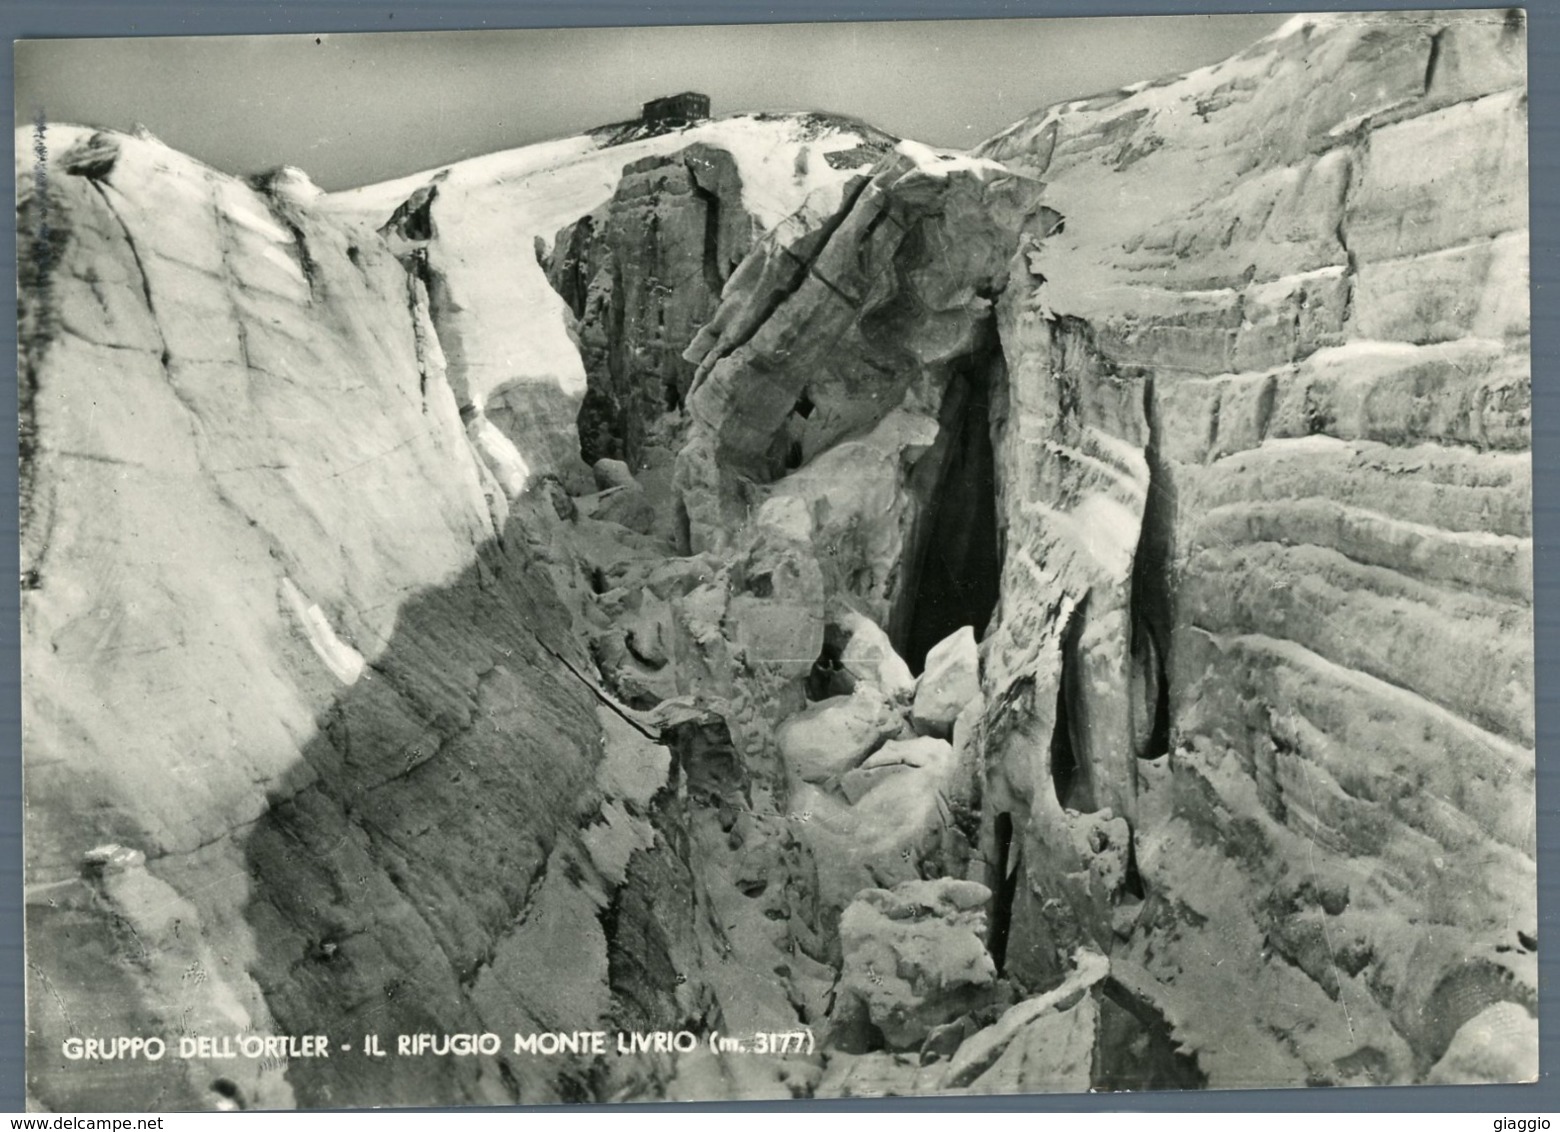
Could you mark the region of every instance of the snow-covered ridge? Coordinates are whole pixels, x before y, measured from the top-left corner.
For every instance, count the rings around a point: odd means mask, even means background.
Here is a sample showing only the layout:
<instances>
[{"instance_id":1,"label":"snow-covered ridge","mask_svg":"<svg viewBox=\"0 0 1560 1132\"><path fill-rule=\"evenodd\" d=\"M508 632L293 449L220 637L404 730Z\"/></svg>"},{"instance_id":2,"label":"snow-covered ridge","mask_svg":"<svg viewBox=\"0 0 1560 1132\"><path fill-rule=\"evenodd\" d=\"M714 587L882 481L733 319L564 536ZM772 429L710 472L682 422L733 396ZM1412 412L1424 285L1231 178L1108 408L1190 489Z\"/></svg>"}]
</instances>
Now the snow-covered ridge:
<instances>
[{"instance_id":1,"label":"snow-covered ridge","mask_svg":"<svg viewBox=\"0 0 1560 1132\"><path fill-rule=\"evenodd\" d=\"M424 260L438 281L426 313L432 319L426 348L436 353L492 473L514 490L534 474L561 473L577 462L573 424L588 385L571 314L537 262L561 230L609 203L629 165L703 145L730 153L740 177L741 205L757 235L781 230L787 242L810 231L839 209L847 182L866 172L894 140L864 125L824 114L736 114L617 144L602 130L482 156L360 188L323 194L302 170L289 167L247 178L253 188L330 222L380 229L413 195L433 189ZM130 135L51 123L47 141L60 153L100 135L141 154L155 168L181 171L169 185L241 181L168 147L140 130ZM290 234L244 193L235 194L235 224L260 236L261 254L289 278L285 290L304 287ZM31 153L31 129L17 132L18 153ZM392 239L390 251L403 255L413 244Z\"/></svg>"},{"instance_id":2,"label":"snow-covered ridge","mask_svg":"<svg viewBox=\"0 0 1560 1132\"><path fill-rule=\"evenodd\" d=\"M560 230L609 203L627 167L646 158L671 155L700 144L730 153L740 174L742 206L760 230L808 231L839 209L848 180L868 170L887 139L822 115L736 114L613 146L601 131L496 153L318 199L315 208L380 227L417 191L435 184L427 262L441 282L435 314L457 396L475 414L489 413L533 473L564 472L577 458L571 436L588 381L568 308L549 283L536 253L549 248ZM503 414L491 411L502 400Z\"/></svg>"},{"instance_id":3,"label":"snow-covered ridge","mask_svg":"<svg viewBox=\"0 0 1560 1132\"><path fill-rule=\"evenodd\" d=\"M914 162L919 171L933 176L944 177L954 172L972 172L982 175L1005 172L1005 167L995 161L958 152L950 153L905 138L897 144L896 151Z\"/></svg>"},{"instance_id":4,"label":"snow-covered ridge","mask_svg":"<svg viewBox=\"0 0 1560 1132\"><path fill-rule=\"evenodd\" d=\"M820 125L816 116L744 114L727 116L619 145L605 145L599 136L587 133L484 155L388 181L327 195L321 206L385 220L399 203L441 174L441 194L481 193L485 199L499 198L519 210L534 233L550 241L558 228L599 207L609 199L625 165L649 156L674 153L698 142L727 150L736 159L743 182L744 204L767 230L803 207L824 216L838 208L845 182L871 165L870 160L836 169L825 155L852 150L869 140L864 133L841 125Z\"/></svg>"}]
</instances>

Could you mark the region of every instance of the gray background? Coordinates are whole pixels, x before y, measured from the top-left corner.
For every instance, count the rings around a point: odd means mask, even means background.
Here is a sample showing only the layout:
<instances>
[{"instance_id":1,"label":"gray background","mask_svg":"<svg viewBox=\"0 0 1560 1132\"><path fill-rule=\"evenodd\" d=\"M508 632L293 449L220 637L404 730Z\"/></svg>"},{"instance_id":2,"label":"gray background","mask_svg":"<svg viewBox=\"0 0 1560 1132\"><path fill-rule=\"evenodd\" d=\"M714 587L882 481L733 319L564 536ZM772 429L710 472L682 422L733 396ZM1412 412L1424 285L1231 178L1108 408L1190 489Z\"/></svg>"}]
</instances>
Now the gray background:
<instances>
[{"instance_id":1,"label":"gray background","mask_svg":"<svg viewBox=\"0 0 1560 1132\"><path fill-rule=\"evenodd\" d=\"M640 99L689 87L714 94L717 113L755 107L836 109L932 144L967 145L1046 103L1212 62L1266 33L1293 6L1237 0L1105 0L880 0L847 4L794 0L780 9L756 0L687 0L629 3L619 0L306 3L251 0L202 5L185 0L8 0L0 21L9 38L282 34L292 38L221 55L238 64L208 64L218 53L201 44L29 45L0 59L0 87L18 122L29 121L41 102L55 121L77 116L120 128L140 118L170 144L238 174L282 162L301 165L327 187L363 183L633 115ZM1560 1111L1555 945L1560 909L1560 787L1551 752L1560 728L1560 395L1546 381L1560 355L1560 325L1546 299L1560 283L1560 126L1560 0L1536 0L1528 6L1530 42L1537 710L1542 1081L1536 1086L1203 1092L1199 1093L810 1102L808 1109L1108 1111L1484 1111L1514 1115ZM17 589L0 589L0 1111L22 1110L24 1028L21 893L21 795ZM825 35L808 28L704 28L683 39L666 31L554 33L531 61L535 75L506 79L504 52L465 36L440 37L438 50L351 36L371 31L651 26L1098 16L1102 15L1247 14L1248 20L1115 26L1101 51L1091 28L1063 24L1048 32L1045 53L1028 61L1011 51L1012 29L997 21L957 31L901 25ZM17 561L16 436L0 428L0 556ZM569 90L559 60L607 50L620 52L625 64L612 84ZM407 65L430 70L462 44L472 70L457 82L425 87ZM877 44L929 55L930 66L873 67ZM1312 11L1459 8L1470 4L1311 3ZM0 378L0 414L15 419L16 379L13 365ZM757 44L767 63L736 66L733 45ZM937 88L924 76L956 77L962 70L976 87ZM96 52L89 82L68 59L73 51ZM499 111L470 121L463 109L486 98ZM178 75L147 101L145 75ZM4 258L15 267L15 231L0 226ZM740 1111L795 1107L757 1104L697 1106ZM9 357L15 358L15 322L2 324ZM310 50L335 56L333 67L313 67ZM833 56L806 54L808 47L832 45Z\"/></svg>"}]
</instances>

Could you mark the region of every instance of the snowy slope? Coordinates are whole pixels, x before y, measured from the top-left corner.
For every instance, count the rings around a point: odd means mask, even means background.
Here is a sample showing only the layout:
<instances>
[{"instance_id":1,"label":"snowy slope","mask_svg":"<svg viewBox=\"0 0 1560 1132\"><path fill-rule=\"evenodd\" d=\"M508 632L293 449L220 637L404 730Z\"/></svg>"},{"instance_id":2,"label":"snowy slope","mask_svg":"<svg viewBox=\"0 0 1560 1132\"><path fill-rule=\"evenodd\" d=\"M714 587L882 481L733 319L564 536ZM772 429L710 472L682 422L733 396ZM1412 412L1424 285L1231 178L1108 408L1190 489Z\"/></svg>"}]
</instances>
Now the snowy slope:
<instances>
[{"instance_id":1,"label":"snowy slope","mask_svg":"<svg viewBox=\"0 0 1560 1132\"><path fill-rule=\"evenodd\" d=\"M478 414L489 398L503 389L511 409L516 401L514 386L529 386L530 425L556 439L570 432L587 381L565 304L549 284L537 259L538 240L549 246L559 230L609 201L626 165L650 156L672 154L699 142L732 153L741 174L743 206L764 232L785 221L804 232L838 209L846 181L870 167L871 155L837 169L826 157L861 146L867 133L815 116L776 116L745 114L718 119L619 145L603 145L600 136L583 135L492 154L422 173L327 196L316 207L382 225L402 203L427 184L438 184L428 259L448 290L434 311L456 394ZM531 471L560 470L572 453L537 436L509 436Z\"/></svg>"},{"instance_id":2,"label":"snowy slope","mask_svg":"<svg viewBox=\"0 0 1560 1132\"><path fill-rule=\"evenodd\" d=\"M1017 396L1035 399L1030 428L1048 424L1043 360L1052 328L1033 312L1050 310L1080 326L1113 373L1144 375L1149 482L1130 611L1158 624L1165 662L1166 750L1096 782L1136 783L1134 844L1145 890L1195 915L1146 917L1110 957L1114 974L1161 1009L1212 1085L1412 1080L1449 1051L1453 1033L1486 1034L1480 1011L1535 1001L1535 958L1522 943L1534 922L1533 739L1526 45L1520 12L1299 16L1245 52L1184 76L1144 83L1033 113L976 150L1046 181L1045 201L1066 219L1031 250L1031 290L1003 333ZM1536 1021L1525 1035L1491 1047L1485 1064L1447 1062L1429 1080L1521 1079L1536 1071ZM1003 592L1004 630L989 647L993 670L1033 646L1020 578ZM1050 545L1026 545L1022 512L1008 524L1008 557L1057 562ZM1024 850L1039 885L1075 870L1061 837L1055 860ZM1287 895L1300 879L1335 894L1324 909ZM1006 756L1021 783L1034 776L1026 745ZM1102 616L1102 588L1091 581L1089 619ZM1157 612L1148 598L1157 577L1169 596ZM1221 939L1217 963L1205 962L1206 939Z\"/></svg>"}]
</instances>

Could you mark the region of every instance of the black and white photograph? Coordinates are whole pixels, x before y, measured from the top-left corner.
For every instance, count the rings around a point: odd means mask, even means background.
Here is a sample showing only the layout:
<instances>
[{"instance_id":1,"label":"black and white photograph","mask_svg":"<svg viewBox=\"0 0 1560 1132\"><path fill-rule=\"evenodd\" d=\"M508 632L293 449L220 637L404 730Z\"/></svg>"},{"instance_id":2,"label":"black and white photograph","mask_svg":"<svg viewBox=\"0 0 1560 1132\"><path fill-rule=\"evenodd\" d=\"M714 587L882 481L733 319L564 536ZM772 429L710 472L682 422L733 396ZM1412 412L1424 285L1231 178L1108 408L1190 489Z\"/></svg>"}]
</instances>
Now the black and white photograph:
<instances>
[{"instance_id":1,"label":"black and white photograph","mask_svg":"<svg viewBox=\"0 0 1560 1132\"><path fill-rule=\"evenodd\" d=\"M742 1101L1057 1094L1534 1082L1539 1068L1527 19L1518 9L16 40L15 65L26 1104L34 1112L334 1109Z\"/></svg>"}]
</instances>

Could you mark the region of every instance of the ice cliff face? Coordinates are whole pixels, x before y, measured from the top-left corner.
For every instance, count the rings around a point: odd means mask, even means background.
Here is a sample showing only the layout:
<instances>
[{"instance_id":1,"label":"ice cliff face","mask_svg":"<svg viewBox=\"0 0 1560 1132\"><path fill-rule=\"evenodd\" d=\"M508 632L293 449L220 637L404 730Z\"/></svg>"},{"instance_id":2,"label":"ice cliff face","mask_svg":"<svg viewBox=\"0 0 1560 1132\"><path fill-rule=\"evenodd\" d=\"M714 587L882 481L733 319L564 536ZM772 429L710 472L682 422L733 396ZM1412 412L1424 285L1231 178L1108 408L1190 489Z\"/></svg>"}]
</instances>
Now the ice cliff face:
<instances>
[{"instance_id":1,"label":"ice cliff face","mask_svg":"<svg viewBox=\"0 0 1560 1132\"><path fill-rule=\"evenodd\" d=\"M1116 979L1156 1004L1213 1082L1416 1080L1443 1058L1462 1024L1502 1001L1533 1007L1535 913L1525 78L1521 21L1483 13L1477 18L1373 25L1366 19L1299 21L1239 57L1178 80L1056 108L1018 124L979 151L1039 177L1066 224L1031 259L1035 288L1005 293L1001 320L1012 401L998 441L1007 449L1004 617L988 648L988 765L997 766L989 809L1011 809L1022 864L1009 961L1048 966L1054 937L1105 941ZM1132 832L1120 872L1078 880L1101 859L1076 847L1125 818ZM1190 954L1206 932L1224 941L1217 970ZM1053 647L1026 622L1044 594ZM1012 953L1025 922L1040 922L1035 954ZM1051 733L1050 758L1028 758L1022 747ZM1062 916L1024 910L1059 899Z\"/></svg>"},{"instance_id":2,"label":"ice cliff face","mask_svg":"<svg viewBox=\"0 0 1560 1132\"><path fill-rule=\"evenodd\" d=\"M825 116L739 116L646 138L571 138L331 196L292 170L241 182L143 137L51 126L43 178L20 136L23 635L31 1098L45 1107L432 1103L1515 1079L1537 1065L1523 28L1486 13L1412 21L1302 20L1218 67L1036 114L967 155L946 155ZM393 1034L504 1033L503 1057L124 1063L87 1072L60 1057L62 1038L104 1032ZM785 1032L806 1024L822 1042L813 1056L540 1058L506 1052L513 1032L610 1028Z\"/></svg>"},{"instance_id":3,"label":"ice cliff face","mask_svg":"<svg viewBox=\"0 0 1560 1132\"><path fill-rule=\"evenodd\" d=\"M449 1009L459 964L489 953L573 807L590 803L601 738L592 695L546 651L583 658L520 541L503 542L493 516L499 488L466 433L431 331L426 292L372 229L320 219L293 178L257 190L148 140L51 129L48 189L23 198L23 232L49 225L53 243L23 312L26 548L28 867L33 1028L42 1051L32 1085L39 1102L205 1105L220 1079L252 1105L310 1100L306 1085L264 1061L142 1074L135 1065L85 1079L58 1055L60 1038L83 1029L131 1033L296 1032L287 1000L333 1001L341 1019L382 999L401 956L449 954L430 993ZM386 851L444 823L481 830L475 799L496 811L488 831L414 869ZM77 881L85 843L122 842L147 858L142 866ZM537 743L530 758L494 755L503 716ZM333 972L360 963L382 969L383 984L343 983ZM443 1089L387 1088L399 1097L465 1095L456 1082ZM482 634L459 630L481 608Z\"/></svg>"}]
</instances>

